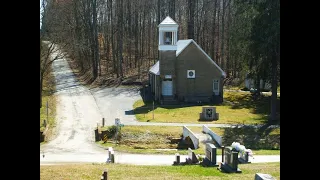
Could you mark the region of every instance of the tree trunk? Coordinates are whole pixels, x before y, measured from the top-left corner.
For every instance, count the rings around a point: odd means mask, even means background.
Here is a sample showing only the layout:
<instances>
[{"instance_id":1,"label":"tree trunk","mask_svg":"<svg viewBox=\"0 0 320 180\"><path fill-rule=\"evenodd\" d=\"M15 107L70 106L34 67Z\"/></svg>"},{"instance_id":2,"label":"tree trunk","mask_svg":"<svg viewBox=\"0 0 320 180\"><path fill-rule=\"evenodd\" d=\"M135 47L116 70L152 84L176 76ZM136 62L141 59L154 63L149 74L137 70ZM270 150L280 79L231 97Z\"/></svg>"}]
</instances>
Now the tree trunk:
<instances>
[{"instance_id":1,"label":"tree trunk","mask_svg":"<svg viewBox=\"0 0 320 180\"><path fill-rule=\"evenodd\" d=\"M224 53L224 37L225 31L224 33L225 29L225 3L226 5L225 1L227 0L222 0L222 10L221 25L222 30L221 31L221 54L220 58L221 60L221 68L224 69L225 69Z\"/></svg>"},{"instance_id":2,"label":"tree trunk","mask_svg":"<svg viewBox=\"0 0 320 180\"><path fill-rule=\"evenodd\" d=\"M215 33L216 27L215 29L216 17L216 12L217 4L217 0L214 0L214 4L213 17L213 23L211 35L212 35L211 51L211 56L216 62L215 55Z\"/></svg>"},{"instance_id":3,"label":"tree trunk","mask_svg":"<svg viewBox=\"0 0 320 180\"><path fill-rule=\"evenodd\" d=\"M117 3L118 3L118 7L116 8L119 8L118 11L119 12L118 17L118 30L117 35L118 33L118 38L117 38L119 42L118 45L118 74L120 75L116 76L122 78L123 76L122 67L123 57L122 52L123 54L123 24L122 20L123 14L123 9L122 0L118 0Z\"/></svg>"},{"instance_id":4,"label":"tree trunk","mask_svg":"<svg viewBox=\"0 0 320 180\"><path fill-rule=\"evenodd\" d=\"M92 26L93 33L92 31L93 39L93 53L94 57L93 64L93 79L96 79L98 76L98 68L100 59L99 56L99 49L98 38L97 21L97 15L96 0L93 0L92 3L92 15L93 19Z\"/></svg>"},{"instance_id":5,"label":"tree trunk","mask_svg":"<svg viewBox=\"0 0 320 180\"><path fill-rule=\"evenodd\" d=\"M170 0L169 5L169 15L174 21L175 19L175 0Z\"/></svg>"},{"instance_id":6,"label":"tree trunk","mask_svg":"<svg viewBox=\"0 0 320 180\"><path fill-rule=\"evenodd\" d=\"M188 0L188 25L187 29L188 35L188 39L194 39L194 14L195 4L195 0Z\"/></svg>"}]
</instances>

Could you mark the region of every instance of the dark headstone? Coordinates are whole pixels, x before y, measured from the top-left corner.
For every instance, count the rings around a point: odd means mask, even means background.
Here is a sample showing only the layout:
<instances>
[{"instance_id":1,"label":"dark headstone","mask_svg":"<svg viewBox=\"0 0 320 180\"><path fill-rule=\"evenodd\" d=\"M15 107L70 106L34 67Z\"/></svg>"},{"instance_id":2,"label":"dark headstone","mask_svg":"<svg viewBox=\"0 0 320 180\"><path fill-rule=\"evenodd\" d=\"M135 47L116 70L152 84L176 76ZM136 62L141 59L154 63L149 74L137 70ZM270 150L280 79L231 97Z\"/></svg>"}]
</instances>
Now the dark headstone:
<instances>
[{"instance_id":1,"label":"dark headstone","mask_svg":"<svg viewBox=\"0 0 320 180\"><path fill-rule=\"evenodd\" d=\"M187 163L192 164L198 163L199 161L195 154L191 148L188 148L188 158L186 160Z\"/></svg>"},{"instance_id":2,"label":"dark headstone","mask_svg":"<svg viewBox=\"0 0 320 180\"><path fill-rule=\"evenodd\" d=\"M101 138L99 134L98 128L96 129L95 130L95 140L96 142L101 140Z\"/></svg>"},{"instance_id":3,"label":"dark headstone","mask_svg":"<svg viewBox=\"0 0 320 180\"><path fill-rule=\"evenodd\" d=\"M107 180L108 179L108 175L107 170L106 168L102 174L101 179L102 180Z\"/></svg>"},{"instance_id":4,"label":"dark headstone","mask_svg":"<svg viewBox=\"0 0 320 180\"><path fill-rule=\"evenodd\" d=\"M177 153L175 155L175 160L173 164L176 165L180 164L180 155L181 154Z\"/></svg>"},{"instance_id":5,"label":"dark headstone","mask_svg":"<svg viewBox=\"0 0 320 180\"><path fill-rule=\"evenodd\" d=\"M238 166L238 152L232 151L231 154L231 160L229 166L230 164L230 166L233 170L237 170Z\"/></svg>"},{"instance_id":6,"label":"dark headstone","mask_svg":"<svg viewBox=\"0 0 320 180\"><path fill-rule=\"evenodd\" d=\"M226 164L230 164L231 162L231 156L232 148L230 147L225 147L224 152L224 159L225 157L224 161Z\"/></svg>"},{"instance_id":7,"label":"dark headstone","mask_svg":"<svg viewBox=\"0 0 320 180\"><path fill-rule=\"evenodd\" d=\"M46 137L42 134L44 133L40 131L40 143L44 141L44 137Z\"/></svg>"},{"instance_id":8,"label":"dark headstone","mask_svg":"<svg viewBox=\"0 0 320 180\"><path fill-rule=\"evenodd\" d=\"M232 173L237 172L235 173L239 173L243 172L238 168L238 152L236 151L232 151L232 148L230 147L225 147L224 152L225 159L224 162L221 163L219 169L223 171L228 173Z\"/></svg>"},{"instance_id":9,"label":"dark headstone","mask_svg":"<svg viewBox=\"0 0 320 180\"><path fill-rule=\"evenodd\" d=\"M218 166L216 162L217 162L216 159L216 154L217 156L216 150L216 146L215 148L214 144L210 143L206 143L205 155L206 155L204 160L203 161L203 165L206 166Z\"/></svg>"},{"instance_id":10,"label":"dark headstone","mask_svg":"<svg viewBox=\"0 0 320 180\"><path fill-rule=\"evenodd\" d=\"M255 179L253 180L277 180L275 178L268 174L256 173L255 175Z\"/></svg>"},{"instance_id":11,"label":"dark headstone","mask_svg":"<svg viewBox=\"0 0 320 180\"><path fill-rule=\"evenodd\" d=\"M217 120L219 119L219 115L216 112L216 107L209 106L211 107L202 107L202 112L200 114L200 120Z\"/></svg>"},{"instance_id":12,"label":"dark headstone","mask_svg":"<svg viewBox=\"0 0 320 180\"><path fill-rule=\"evenodd\" d=\"M243 152L245 153L240 153L240 156L238 160L239 160L239 163L243 164L248 163L252 163L250 162L249 161L249 157L248 152Z\"/></svg>"}]
</instances>

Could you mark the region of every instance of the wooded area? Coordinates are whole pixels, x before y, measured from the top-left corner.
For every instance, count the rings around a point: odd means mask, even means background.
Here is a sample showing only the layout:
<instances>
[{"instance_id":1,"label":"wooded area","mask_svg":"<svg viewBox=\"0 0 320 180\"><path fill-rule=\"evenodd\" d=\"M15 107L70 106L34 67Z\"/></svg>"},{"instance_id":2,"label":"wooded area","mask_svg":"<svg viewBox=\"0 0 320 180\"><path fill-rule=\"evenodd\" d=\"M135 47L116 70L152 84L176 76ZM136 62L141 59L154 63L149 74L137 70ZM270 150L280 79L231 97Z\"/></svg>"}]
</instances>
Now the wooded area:
<instances>
[{"instance_id":1,"label":"wooded area","mask_svg":"<svg viewBox=\"0 0 320 180\"><path fill-rule=\"evenodd\" d=\"M130 75L146 76L146 71L158 60L158 25L168 15L179 24L178 39L194 39L202 48L227 74L225 84L243 81L247 73L257 82L261 79L271 82L272 88L272 100L276 99L277 86L280 82L280 0L44 0L42 5L43 11L42 16L41 39L60 44L76 63L81 72L90 74L92 81L101 78L113 77L121 80Z\"/></svg>"}]
</instances>

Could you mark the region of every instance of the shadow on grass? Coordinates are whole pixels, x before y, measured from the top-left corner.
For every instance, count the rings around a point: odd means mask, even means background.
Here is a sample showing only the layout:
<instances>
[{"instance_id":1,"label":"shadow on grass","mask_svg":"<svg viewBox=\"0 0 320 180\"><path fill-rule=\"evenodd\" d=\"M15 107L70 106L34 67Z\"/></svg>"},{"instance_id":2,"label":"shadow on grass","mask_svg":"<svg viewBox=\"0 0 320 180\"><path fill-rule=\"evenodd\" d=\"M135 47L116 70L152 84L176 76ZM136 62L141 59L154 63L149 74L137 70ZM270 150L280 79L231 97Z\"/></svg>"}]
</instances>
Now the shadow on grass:
<instances>
[{"instance_id":1,"label":"shadow on grass","mask_svg":"<svg viewBox=\"0 0 320 180\"><path fill-rule=\"evenodd\" d=\"M272 130L271 126L267 124L265 125L260 127L260 128L249 127L245 127L225 128L225 130L223 136L223 141L225 145L230 146L234 142L238 142L243 145L247 148L252 149L263 149L276 150L280 150L280 133L278 134L270 134Z\"/></svg>"},{"instance_id":2,"label":"shadow on grass","mask_svg":"<svg viewBox=\"0 0 320 180\"><path fill-rule=\"evenodd\" d=\"M252 110L252 113L262 115L262 119L263 123L276 124L280 124L280 97L277 97L277 103L276 107L277 117L276 121L272 122L268 122L271 111L271 96L261 95L258 99L254 100L251 94L235 93L229 93L226 95L222 104L209 103L205 103L195 104L187 103L176 105L162 105L156 102L154 104L154 109L157 109L159 107L167 109L172 109L188 107L201 106L229 106L233 109L241 109L243 108ZM144 105L133 110L133 114L144 114L149 112L153 110L153 106L151 90L149 87L143 87L139 89Z\"/></svg>"},{"instance_id":3,"label":"shadow on grass","mask_svg":"<svg viewBox=\"0 0 320 180\"><path fill-rule=\"evenodd\" d=\"M155 110L159 107L166 109L170 109L183 108L187 107L204 106L220 106L216 104L200 103L202 104L188 104L170 105L162 105L157 102L155 102L154 105L154 110ZM126 111L126 115L128 113L131 113L133 111L134 114L144 114L149 112L153 110L153 102L151 101L144 101L144 105L140 107L138 107L132 110L128 111Z\"/></svg>"},{"instance_id":4,"label":"shadow on grass","mask_svg":"<svg viewBox=\"0 0 320 180\"><path fill-rule=\"evenodd\" d=\"M252 111L252 113L256 114L267 115L263 118L266 124L267 122L268 124L268 119L271 112L271 96L261 95L258 99L254 100L251 94L247 94L233 93L233 94L226 97L225 96L225 101L229 103L232 109L240 109L244 108L253 110ZM276 121L271 123L274 124L280 124L280 97L277 97L276 111L277 117Z\"/></svg>"}]
</instances>

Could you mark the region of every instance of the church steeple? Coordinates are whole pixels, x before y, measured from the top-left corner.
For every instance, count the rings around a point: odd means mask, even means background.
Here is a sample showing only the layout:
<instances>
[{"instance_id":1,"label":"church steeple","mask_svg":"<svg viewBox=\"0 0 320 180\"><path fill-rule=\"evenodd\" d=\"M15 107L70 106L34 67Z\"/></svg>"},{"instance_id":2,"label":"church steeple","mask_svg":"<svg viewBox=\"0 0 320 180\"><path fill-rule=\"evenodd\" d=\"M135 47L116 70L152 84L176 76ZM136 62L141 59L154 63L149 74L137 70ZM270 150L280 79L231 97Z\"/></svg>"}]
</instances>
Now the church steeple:
<instances>
[{"instance_id":1,"label":"church steeple","mask_svg":"<svg viewBox=\"0 0 320 180\"><path fill-rule=\"evenodd\" d=\"M159 29L159 46L158 50L160 51L173 50L177 50L177 46L176 44L178 39L177 38L178 25L173 19L168 16L158 25Z\"/></svg>"}]
</instances>

